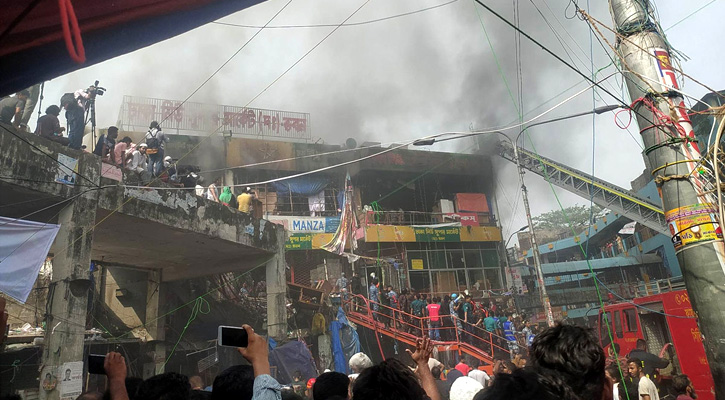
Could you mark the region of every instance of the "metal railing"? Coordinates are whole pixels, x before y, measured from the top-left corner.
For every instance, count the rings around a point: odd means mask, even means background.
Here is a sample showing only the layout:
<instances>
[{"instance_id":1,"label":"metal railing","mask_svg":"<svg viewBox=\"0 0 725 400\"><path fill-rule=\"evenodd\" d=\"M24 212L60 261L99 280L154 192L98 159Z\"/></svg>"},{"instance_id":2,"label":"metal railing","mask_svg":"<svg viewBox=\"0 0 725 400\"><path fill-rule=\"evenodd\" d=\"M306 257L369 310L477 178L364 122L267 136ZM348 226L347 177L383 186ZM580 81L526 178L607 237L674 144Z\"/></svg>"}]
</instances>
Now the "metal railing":
<instances>
[{"instance_id":1,"label":"metal railing","mask_svg":"<svg viewBox=\"0 0 725 400\"><path fill-rule=\"evenodd\" d=\"M343 306L349 319L354 322L370 325L376 332L412 343L419 337L429 336L436 347L442 347L465 352L481 360L492 363L495 355L504 355L510 358L510 350L505 347L508 343L506 339L493 333L489 332L477 325L465 322L459 318L448 315L441 315L437 317L424 317L405 312L400 309L374 302L361 295L350 295L347 300L343 300Z\"/></svg>"},{"instance_id":2,"label":"metal railing","mask_svg":"<svg viewBox=\"0 0 725 400\"><path fill-rule=\"evenodd\" d=\"M468 225L479 226L496 226L495 218L490 213L442 213L411 211L404 211L367 211L365 218L365 225L374 225L378 224L385 225L400 225L404 226L417 225L429 225L460 222L464 226Z\"/></svg>"}]
</instances>

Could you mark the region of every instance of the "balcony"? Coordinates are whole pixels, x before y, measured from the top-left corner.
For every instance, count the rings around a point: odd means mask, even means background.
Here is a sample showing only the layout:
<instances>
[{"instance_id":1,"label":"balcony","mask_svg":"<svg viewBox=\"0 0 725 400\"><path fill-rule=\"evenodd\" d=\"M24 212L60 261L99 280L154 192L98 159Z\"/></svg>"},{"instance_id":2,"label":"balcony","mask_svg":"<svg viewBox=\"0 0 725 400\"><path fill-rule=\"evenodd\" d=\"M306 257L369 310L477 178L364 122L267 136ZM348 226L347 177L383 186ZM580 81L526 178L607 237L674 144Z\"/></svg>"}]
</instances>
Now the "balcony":
<instances>
[{"instance_id":1,"label":"balcony","mask_svg":"<svg viewBox=\"0 0 725 400\"><path fill-rule=\"evenodd\" d=\"M365 226L376 225L419 226L442 224L454 224L451 226L496 226L495 218L489 213L442 213L411 211L399 211L367 211L365 217Z\"/></svg>"}]
</instances>

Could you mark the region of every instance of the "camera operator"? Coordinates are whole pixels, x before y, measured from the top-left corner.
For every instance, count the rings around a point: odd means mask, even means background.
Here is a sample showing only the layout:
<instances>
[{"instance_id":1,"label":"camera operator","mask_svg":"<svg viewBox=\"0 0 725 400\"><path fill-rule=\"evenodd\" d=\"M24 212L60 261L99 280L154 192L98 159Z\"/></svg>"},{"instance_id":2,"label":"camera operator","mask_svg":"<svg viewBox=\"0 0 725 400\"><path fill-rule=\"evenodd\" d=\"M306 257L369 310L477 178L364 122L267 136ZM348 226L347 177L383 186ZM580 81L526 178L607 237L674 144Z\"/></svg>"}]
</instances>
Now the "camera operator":
<instances>
[{"instance_id":1,"label":"camera operator","mask_svg":"<svg viewBox=\"0 0 725 400\"><path fill-rule=\"evenodd\" d=\"M157 121L152 121L145 137L145 141L148 146L147 153L149 157L148 170L154 177L159 176L164 168L164 150L165 144L169 140L162 131Z\"/></svg>"},{"instance_id":2,"label":"camera operator","mask_svg":"<svg viewBox=\"0 0 725 400\"><path fill-rule=\"evenodd\" d=\"M66 117L68 128L68 136L69 142L68 147L79 150L81 149L85 127L84 116L84 109L81 105L81 101L75 97L75 93L66 93L61 98L60 102L62 108L66 110Z\"/></svg>"}]
</instances>

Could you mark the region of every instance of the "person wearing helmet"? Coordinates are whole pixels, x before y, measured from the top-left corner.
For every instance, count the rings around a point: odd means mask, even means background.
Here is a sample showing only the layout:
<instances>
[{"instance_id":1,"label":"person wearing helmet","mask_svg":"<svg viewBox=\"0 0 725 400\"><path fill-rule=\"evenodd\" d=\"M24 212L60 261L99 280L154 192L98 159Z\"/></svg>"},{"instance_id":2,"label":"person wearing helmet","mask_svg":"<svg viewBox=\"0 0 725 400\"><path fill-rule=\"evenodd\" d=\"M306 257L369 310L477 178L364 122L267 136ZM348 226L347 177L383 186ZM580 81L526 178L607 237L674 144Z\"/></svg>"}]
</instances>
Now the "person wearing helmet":
<instances>
[{"instance_id":1,"label":"person wearing helmet","mask_svg":"<svg viewBox=\"0 0 725 400\"><path fill-rule=\"evenodd\" d=\"M455 326L459 336L460 337L463 328L458 313L460 308L459 297L456 293L451 293L451 300L449 303L449 309L453 326Z\"/></svg>"}]
</instances>

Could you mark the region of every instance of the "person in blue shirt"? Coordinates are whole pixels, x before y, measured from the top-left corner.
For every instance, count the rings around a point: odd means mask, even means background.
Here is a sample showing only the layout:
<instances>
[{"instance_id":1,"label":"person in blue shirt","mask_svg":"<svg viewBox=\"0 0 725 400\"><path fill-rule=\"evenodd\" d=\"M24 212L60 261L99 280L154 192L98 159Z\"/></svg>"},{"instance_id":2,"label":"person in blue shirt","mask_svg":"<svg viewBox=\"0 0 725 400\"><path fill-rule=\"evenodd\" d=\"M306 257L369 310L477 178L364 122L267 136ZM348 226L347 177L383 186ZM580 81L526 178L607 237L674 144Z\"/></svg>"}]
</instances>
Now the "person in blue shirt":
<instances>
[{"instance_id":1,"label":"person in blue shirt","mask_svg":"<svg viewBox=\"0 0 725 400\"><path fill-rule=\"evenodd\" d=\"M373 313L373 317L377 320L377 314L379 310L379 301L380 303L378 284L377 278L373 279L369 288L369 293L370 307Z\"/></svg>"},{"instance_id":2,"label":"person in blue shirt","mask_svg":"<svg viewBox=\"0 0 725 400\"><path fill-rule=\"evenodd\" d=\"M505 338L508 343L508 347L512 357L519 352L518 344L515 335L515 329L514 324L511 317L507 317L503 325L504 335Z\"/></svg>"}]
</instances>

